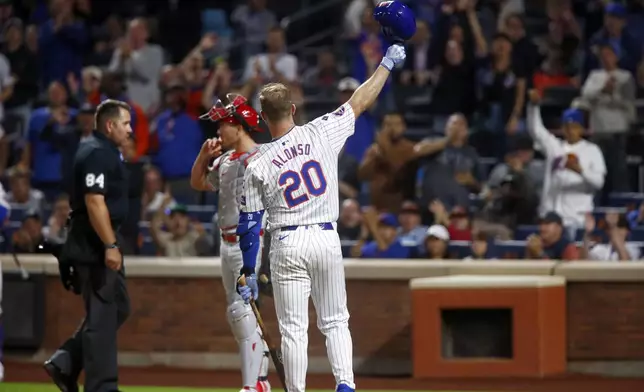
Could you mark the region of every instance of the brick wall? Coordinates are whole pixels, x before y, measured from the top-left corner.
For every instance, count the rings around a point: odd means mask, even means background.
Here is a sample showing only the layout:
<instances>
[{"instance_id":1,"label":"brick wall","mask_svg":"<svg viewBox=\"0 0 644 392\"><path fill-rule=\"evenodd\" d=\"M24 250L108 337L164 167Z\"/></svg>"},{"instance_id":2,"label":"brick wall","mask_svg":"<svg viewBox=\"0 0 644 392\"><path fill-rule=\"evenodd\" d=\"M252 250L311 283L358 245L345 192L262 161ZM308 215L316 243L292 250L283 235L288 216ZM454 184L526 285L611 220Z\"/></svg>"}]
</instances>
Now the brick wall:
<instances>
[{"instance_id":1,"label":"brick wall","mask_svg":"<svg viewBox=\"0 0 644 392\"><path fill-rule=\"evenodd\" d=\"M225 315L226 306L224 293L220 281L215 279L130 278L128 282L132 305L132 313L119 335L119 348L123 351L147 352L151 351L164 352L175 351L236 353L236 345L229 331ZM568 355L570 360L644 360L644 285L637 283L573 283L568 283ZM401 280L383 281L349 280L348 294L354 343L354 354L358 357L404 359L411 359L410 308L410 296L407 281ZM63 290L57 277L48 277L46 326L44 348L54 349L73 332L82 316L81 299ZM316 326L316 318L311 305L310 330L310 355L324 357L326 353L324 341ZM272 301L264 299L263 315L276 340L279 336Z\"/></svg>"}]
</instances>

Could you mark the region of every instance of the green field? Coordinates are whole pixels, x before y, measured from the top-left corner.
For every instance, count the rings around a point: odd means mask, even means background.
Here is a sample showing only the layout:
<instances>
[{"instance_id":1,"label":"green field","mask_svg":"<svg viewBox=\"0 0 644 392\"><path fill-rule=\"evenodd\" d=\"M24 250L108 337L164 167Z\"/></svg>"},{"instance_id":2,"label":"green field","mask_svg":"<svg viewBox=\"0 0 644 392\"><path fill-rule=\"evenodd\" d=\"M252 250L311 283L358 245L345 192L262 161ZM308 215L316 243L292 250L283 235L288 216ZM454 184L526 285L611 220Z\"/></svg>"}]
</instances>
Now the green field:
<instances>
[{"instance_id":1,"label":"green field","mask_svg":"<svg viewBox=\"0 0 644 392\"><path fill-rule=\"evenodd\" d=\"M206 392L239 392L238 390L234 389L193 388L175 387L123 387L123 392ZM57 388L50 384L36 384L14 383L0 383L0 392L59 392ZM311 392L330 392L325 390L311 390ZM399 391L369 391L372 392L401 392ZM415 391L418 392L441 392L439 391Z\"/></svg>"}]
</instances>

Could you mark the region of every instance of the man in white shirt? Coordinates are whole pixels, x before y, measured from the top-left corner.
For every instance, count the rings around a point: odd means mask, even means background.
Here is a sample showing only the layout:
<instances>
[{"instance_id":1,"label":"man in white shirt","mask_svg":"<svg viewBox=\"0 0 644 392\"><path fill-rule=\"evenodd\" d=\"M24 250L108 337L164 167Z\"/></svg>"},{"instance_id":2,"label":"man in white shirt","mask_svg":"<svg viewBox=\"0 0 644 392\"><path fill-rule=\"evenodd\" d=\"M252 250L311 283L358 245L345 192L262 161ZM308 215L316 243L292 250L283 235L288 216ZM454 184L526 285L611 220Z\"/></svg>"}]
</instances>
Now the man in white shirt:
<instances>
[{"instance_id":1,"label":"man in white shirt","mask_svg":"<svg viewBox=\"0 0 644 392\"><path fill-rule=\"evenodd\" d=\"M144 19L134 19L130 23L127 37L120 44L114 53L109 67L109 71L122 72L126 75L127 91L127 96L147 113L155 109L160 103L160 92L158 84L164 62L164 56L163 51L159 45L148 43L149 33L147 24Z\"/></svg>"},{"instance_id":2,"label":"man in white shirt","mask_svg":"<svg viewBox=\"0 0 644 392\"><path fill-rule=\"evenodd\" d=\"M282 28L277 26L272 28L269 32L267 40L267 52L250 57L247 62L243 78L244 82L252 85L253 90L260 86L273 82L281 83L288 86L298 81L298 62L297 57L286 52L286 41L284 32ZM256 97L253 106L259 110L259 103Z\"/></svg>"},{"instance_id":3,"label":"man in white shirt","mask_svg":"<svg viewBox=\"0 0 644 392\"><path fill-rule=\"evenodd\" d=\"M582 88L582 101L590 110L590 127L593 132L593 141L599 145L605 157L607 164L607 175L606 188L603 192L606 198L610 192L624 192L629 190L626 160L626 135L635 119L636 82L629 71L618 68L619 59L613 47L608 43L600 47L599 52L602 68L591 71Z\"/></svg>"},{"instance_id":4,"label":"man in white shirt","mask_svg":"<svg viewBox=\"0 0 644 392\"><path fill-rule=\"evenodd\" d=\"M597 145L582 138L584 131L584 114L578 109L567 109L562 116L563 140L557 138L544 126L538 105L540 99L538 91L532 90L529 94L531 104L528 107L528 130L535 143L537 148L543 152L546 158L546 166L540 210L542 215L549 211L554 211L562 217L563 223L572 238L578 228L584 228L585 214L594 210L594 195L603 188L606 174L606 166L602 152Z\"/></svg>"}]
</instances>

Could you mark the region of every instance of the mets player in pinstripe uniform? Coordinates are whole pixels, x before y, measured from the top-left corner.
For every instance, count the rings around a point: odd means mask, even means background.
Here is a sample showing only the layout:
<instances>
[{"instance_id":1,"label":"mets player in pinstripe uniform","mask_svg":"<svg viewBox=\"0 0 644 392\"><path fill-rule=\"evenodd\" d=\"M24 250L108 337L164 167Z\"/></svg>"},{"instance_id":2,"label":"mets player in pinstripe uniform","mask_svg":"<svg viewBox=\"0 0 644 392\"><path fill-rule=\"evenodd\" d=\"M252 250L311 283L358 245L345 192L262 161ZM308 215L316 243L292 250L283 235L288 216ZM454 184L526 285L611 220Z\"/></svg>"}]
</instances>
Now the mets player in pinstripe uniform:
<instances>
[{"instance_id":1,"label":"mets player in pinstripe uniform","mask_svg":"<svg viewBox=\"0 0 644 392\"><path fill-rule=\"evenodd\" d=\"M228 95L229 104L225 105L220 101L206 114L200 118L219 122L219 139L210 139L205 142L193 166L190 184L197 190L219 192L218 209L218 222L222 237L221 246L222 280L226 294L228 307L227 312L228 320L240 350L243 390L270 392L270 385L267 380L268 366L268 348L263 340L253 312L236 291L236 281L242 266L242 256L236 231L240 210L238 202L242 191L245 168L259 150L249 133L259 131L259 115L247 102L244 97Z\"/></svg>"},{"instance_id":2,"label":"mets player in pinstripe uniform","mask_svg":"<svg viewBox=\"0 0 644 392\"><path fill-rule=\"evenodd\" d=\"M260 249L260 231L265 211L267 216L267 229L271 234L269 258L274 299L281 336L281 345L286 381L286 389L290 392L301 392L305 390L308 361L308 305L310 296L317 312L318 327L325 336L328 356L335 379L337 391L346 392L355 390L352 357L352 338L349 330L345 280L340 241L336 229L339 210L338 173L338 156L347 138L353 134L356 118L374 103L394 67L405 60L404 47L396 44L389 47L379 67L369 79L357 89L349 100L335 111L318 118L302 126L295 126L293 118L296 108L292 103L290 92L286 86L277 83L264 86L260 93L261 112L274 140L259 147L259 152L246 169L244 179L244 191L240 203L242 208L237 229L243 254L243 267L240 272L246 277L246 285L238 285L238 291L246 302L258 296L258 286L255 272L257 256Z\"/></svg>"}]
</instances>

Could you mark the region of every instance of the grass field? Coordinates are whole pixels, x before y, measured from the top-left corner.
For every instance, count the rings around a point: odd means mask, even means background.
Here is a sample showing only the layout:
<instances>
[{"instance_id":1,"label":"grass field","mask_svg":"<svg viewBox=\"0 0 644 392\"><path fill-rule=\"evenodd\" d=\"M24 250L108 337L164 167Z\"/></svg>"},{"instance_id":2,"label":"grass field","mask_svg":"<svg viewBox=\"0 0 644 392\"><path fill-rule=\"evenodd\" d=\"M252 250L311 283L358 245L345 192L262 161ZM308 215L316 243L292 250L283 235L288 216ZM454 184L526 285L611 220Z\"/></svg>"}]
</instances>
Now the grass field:
<instances>
[{"instance_id":1,"label":"grass field","mask_svg":"<svg viewBox=\"0 0 644 392\"><path fill-rule=\"evenodd\" d=\"M235 389L192 388L174 387L123 387L124 392L206 392L240 392ZM58 390L55 386L47 384L36 384L14 383L0 383L0 392L58 392ZM368 392L401 392L399 391L377 391L373 390ZM311 392L331 392L324 390L311 390ZM414 391L417 392L441 392L439 391Z\"/></svg>"}]
</instances>

